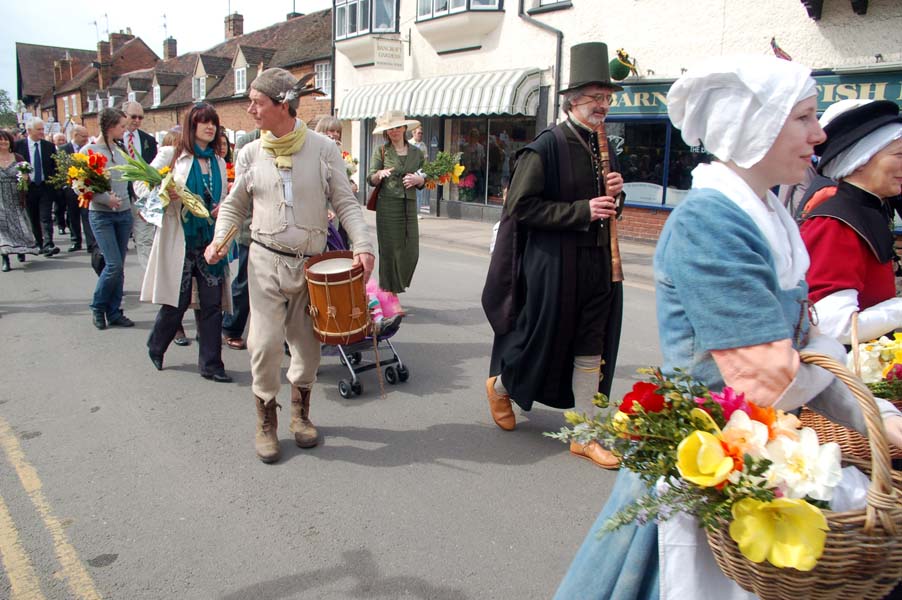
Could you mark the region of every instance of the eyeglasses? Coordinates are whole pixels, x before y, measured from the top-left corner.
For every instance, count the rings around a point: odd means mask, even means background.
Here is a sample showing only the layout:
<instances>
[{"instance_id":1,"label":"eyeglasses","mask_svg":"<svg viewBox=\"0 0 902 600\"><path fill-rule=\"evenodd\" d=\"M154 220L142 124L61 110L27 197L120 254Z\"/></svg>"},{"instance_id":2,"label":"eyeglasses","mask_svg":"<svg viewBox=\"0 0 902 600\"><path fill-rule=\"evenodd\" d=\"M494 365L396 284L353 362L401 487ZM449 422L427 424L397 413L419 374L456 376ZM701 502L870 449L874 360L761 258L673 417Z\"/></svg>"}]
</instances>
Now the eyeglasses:
<instances>
[{"instance_id":1,"label":"eyeglasses","mask_svg":"<svg viewBox=\"0 0 902 600\"><path fill-rule=\"evenodd\" d=\"M596 104L606 104L610 105L613 99L613 95L609 93L600 93L593 95L588 95L584 94L580 97L588 99L586 103L590 101Z\"/></svg>"},{"instance_id":2,"label":"eyeglasses","mask_svg":"<svg viewBox=\"0 0 902 600\"><path fill-rule=\"evenodd\" d=\"M138 120L143 120L145 116L141 115L129 115L127 116L131 119Z\"/></svg>"}]
</instances>

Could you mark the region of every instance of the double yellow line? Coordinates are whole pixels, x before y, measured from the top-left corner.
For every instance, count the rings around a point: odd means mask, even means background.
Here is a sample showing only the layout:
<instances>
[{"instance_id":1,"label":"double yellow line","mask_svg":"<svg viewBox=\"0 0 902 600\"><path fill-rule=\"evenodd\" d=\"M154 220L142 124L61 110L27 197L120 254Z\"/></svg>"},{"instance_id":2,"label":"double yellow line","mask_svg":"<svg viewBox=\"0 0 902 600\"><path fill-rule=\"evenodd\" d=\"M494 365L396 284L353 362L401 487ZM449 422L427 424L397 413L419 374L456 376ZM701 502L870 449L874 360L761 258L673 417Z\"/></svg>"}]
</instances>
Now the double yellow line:
<instances>
[{"instance_id":1,"label":"double yellow line","mask_svg":"<svg viewBox=\"0 0 902 600\"><path fill-rule=\"evenodd\" d=\"M9 463L14 468L23 487L51 536L56 556L61 568L61 576L65 580L71 595L81 600L102 600L93 580L66 536L62 524L53 514L49 503L42 490L42 483L36 471L27 461L18 439L7 422L0 416L0 445ZM17 529L4 499L0 495L0 558L9 579L11 590L10 600L44 600L38 577L25 550L20 542Z\"/></svg>"}]
</instances>

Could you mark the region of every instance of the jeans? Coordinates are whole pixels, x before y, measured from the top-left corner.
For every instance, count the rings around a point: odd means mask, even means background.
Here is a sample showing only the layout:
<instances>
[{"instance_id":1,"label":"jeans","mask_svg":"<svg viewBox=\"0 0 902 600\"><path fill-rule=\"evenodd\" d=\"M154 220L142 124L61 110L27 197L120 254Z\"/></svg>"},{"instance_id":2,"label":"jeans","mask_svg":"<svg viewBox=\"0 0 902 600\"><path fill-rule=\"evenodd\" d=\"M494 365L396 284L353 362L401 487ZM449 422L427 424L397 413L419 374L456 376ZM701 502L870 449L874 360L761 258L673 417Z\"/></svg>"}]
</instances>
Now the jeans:
<instances>
[{"instance_id":1,"label":"jeans","mask_svg":"<svg viewBox=\"0 0 902 600\"><path fill-rule=\"evenodd\" d=\"M249 247L238 243L238 267L236 276L232 280L231 289L233 308L233 312L223 314L222 332L226 337L235 338L242 337L248 320L250 307L249 302L248 279L248 263Z\"/></svg>"},{"instance_id":2,"label":"jeans","mask_svg":"<svg viewBox=\"0 0 902 600\"><path fill-rule=\"evenodd\" d=\"M98 246L105 260L105 266L98 279L95 289L91 306L92 310L104 313L109 321L116 320L122 313L121 307L124 284L124 264L128 242L132 227L132 216L130 211L112 212L91 210L88 217Z\"/></svg>"}]
</instances>

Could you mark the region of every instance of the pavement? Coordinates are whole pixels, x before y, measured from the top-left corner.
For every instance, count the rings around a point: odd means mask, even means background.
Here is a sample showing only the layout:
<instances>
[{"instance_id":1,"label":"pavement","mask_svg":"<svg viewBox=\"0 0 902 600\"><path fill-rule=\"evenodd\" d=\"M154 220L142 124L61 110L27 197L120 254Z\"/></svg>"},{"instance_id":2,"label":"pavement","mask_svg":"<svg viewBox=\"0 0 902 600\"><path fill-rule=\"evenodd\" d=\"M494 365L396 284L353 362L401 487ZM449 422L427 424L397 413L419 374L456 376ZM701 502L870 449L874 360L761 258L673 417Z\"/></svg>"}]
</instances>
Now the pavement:
<instances>
[{"instance_id":1,"label":"pavement","mask_svg":"<svg viewBox=\"0 0 902 600\"><path fill-rule=\"evenodd\" d=\"M451 248L469 253L488 257L493 233L493 224L481 222L422 215L419 221L419 232L421 244L444 248ZM644 289L653 288L654 284L653 271L653 256L655 247L653 243L628 240L620 240L620 247L626 285L634 284ZM365 220L375 233L375 212L364 210Z\"/></svg>"}]
</instances>

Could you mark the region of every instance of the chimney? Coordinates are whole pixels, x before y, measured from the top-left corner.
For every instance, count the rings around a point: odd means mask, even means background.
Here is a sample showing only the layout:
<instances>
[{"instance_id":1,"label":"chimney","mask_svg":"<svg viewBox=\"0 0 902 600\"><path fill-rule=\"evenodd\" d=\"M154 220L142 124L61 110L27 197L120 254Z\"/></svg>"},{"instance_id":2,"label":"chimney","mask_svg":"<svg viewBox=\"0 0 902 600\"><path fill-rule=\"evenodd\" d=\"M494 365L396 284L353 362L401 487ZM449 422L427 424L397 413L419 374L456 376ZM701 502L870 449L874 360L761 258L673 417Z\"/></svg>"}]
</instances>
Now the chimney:
<instances>
[{"instance_id":1,"label":"chimney","mask_svg":"<svg viewBox=\"0 0 902 600\"><path fill-rule=\"evenodd\" d=\"M177 43L176 38L170 37L164 40L163 55L163 59L166 60L177 57Z\"/></svg>"},{"instance_id":2,"label":"chimney","mask_svg":"<svg viewBox=\"0 0 902 600\"><path fill-rule=\"evenodd\" d=\"M225 19L225 39L228 40L243 35L243 16L237 13L229 14Z\"/></svg>"},{"instance_id":3,"label":"chimney","mask_svg":"<svg viewBox=\"0 0 902 600\"><path fill-rule=\"evenodd\" d=\"M93 64L98 70L98 83L99 89L106 89L112 83L111 76L111 47L110 42L100 41L97 46L98 48L97 61Z\"/></svg>"},{"instance_id":4,"label":"chimney","mask_svg":"<svg viewBox=\"0 0 902 600\"><path fill-rule=\"evenodd\" d=\"M133 39L135 36L129 33L124 33L120 32L118 33L110 33L109 38L110 43L111 47L111 54L114 53L121 48L124 44Z\"/></svg>"},{"instance_id":5,"label":"chimney","mask_svg":"<svg viewBox=\"0 0 902 600\"><path fill-rule=\"evenodd\" d=\"M291 12L286 15L286 20L291 20L297 18L302 17L305 15L302 13L295 12Z\"/></svg>"}]
</instances>

